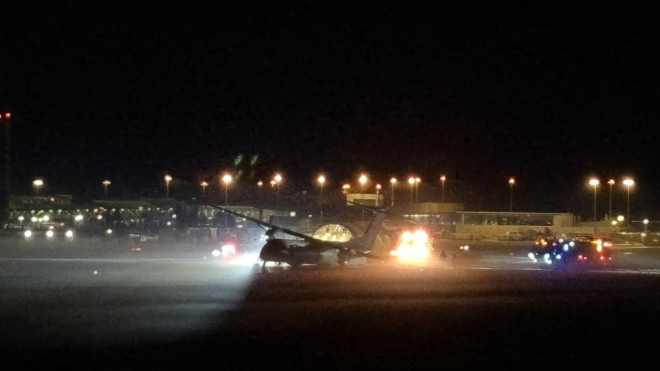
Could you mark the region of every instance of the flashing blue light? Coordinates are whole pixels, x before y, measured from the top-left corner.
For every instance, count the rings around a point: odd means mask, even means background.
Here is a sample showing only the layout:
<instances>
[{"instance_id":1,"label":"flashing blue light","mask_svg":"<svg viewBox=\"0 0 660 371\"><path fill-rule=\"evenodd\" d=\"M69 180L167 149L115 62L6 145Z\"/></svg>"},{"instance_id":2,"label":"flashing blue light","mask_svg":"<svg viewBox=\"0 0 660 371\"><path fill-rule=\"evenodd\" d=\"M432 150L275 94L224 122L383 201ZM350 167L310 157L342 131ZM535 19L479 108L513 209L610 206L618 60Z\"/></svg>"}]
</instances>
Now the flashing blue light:
<instances>
[{"instance_id":1,"label":"flashing blue light","mask_svg":"<svg viewBox=\"0 0 660 371\"><path fill-rule=\"evenodd\" d=\"M568 251L569 247L569 246L568 244L564 244L563 246L563 250L566 251Z\"/></svg>"}]
</instances>

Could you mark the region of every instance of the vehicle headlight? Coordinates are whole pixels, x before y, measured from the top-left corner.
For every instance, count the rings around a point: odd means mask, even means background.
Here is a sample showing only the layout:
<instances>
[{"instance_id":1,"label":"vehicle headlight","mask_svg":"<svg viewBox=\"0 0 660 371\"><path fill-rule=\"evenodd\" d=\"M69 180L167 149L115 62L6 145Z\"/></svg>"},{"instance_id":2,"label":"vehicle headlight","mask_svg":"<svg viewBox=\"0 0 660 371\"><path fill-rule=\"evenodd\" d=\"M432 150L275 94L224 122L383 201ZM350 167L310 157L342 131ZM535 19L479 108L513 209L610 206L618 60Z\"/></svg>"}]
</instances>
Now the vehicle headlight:
<instances>
[{"instance_id":1,"label":"vehicle headlight","mask_svg":"<svg viewBox=\"0 0 660 371\"><path fill-rule=\"evenodd\" d=\"M46 237L48 238L52 238L54 235L54 234L53 230L48 230L46 233Z\"/></svg>"},{"instance_id":2,"label":"vehicle headlight","mask_svg":"<svg viewBox=\"0 0 660 371\"><path fill-rule=\"evenodd\" d=\"M31 230L28 230L24 231L24 236L25 238L29 238L33 235L32 234Z\"/></svg>"},{"instance_id":3,"label":"vehicle headlight","mask_svg":"<svg viewBox=\"0 0 660 371\"><path fill-rule=\"evenodd\" d=\"M66 237L68 238L72 238L73 236L73 231L71 230L67 230L65 234Z\"/></svg>"}]
</instances>

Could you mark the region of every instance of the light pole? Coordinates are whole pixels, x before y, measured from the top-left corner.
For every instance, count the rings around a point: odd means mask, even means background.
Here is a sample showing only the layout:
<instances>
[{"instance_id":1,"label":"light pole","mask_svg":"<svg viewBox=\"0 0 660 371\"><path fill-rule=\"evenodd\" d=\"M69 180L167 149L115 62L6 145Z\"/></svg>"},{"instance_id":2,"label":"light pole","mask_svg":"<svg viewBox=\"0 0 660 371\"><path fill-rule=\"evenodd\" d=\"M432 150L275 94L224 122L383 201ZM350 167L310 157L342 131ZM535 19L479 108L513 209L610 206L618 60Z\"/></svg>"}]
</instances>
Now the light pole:
<instances>
[{"instance_id":1,"label":"light pole","mask_svg":"<svg viewBox=\"0 0 660 371\"><path fill-rule=\"evenodd\" d=\"M364 186L367 181L367 176L364 174L362 174L359 178L360 187L361 197L361 205L364 205ZM362 220L364 220L364 207L361 207L362 211Z\"/></svg>"},{"instance_id":2,"label":"light pole","mask_svg":"<svg viewBox=\"0 0 660 371\"><path fill-rule=\"evenodd\" d=\"M643 221L644 227L644 231L645 235L647 233L647 229L649 222L649 220L645 218Z\"/></svg>"},{"instance_id":3,"label":"light pole","mask_svg":"<svg viewBox=\"0 0 660 371\"><path fill-rule=\"evenodd\" d=\"M414 201L413 194L415 182L415 178L413 177L409 177L408 182L410 185L410 201L411 205L412 205Z\"/></svg>"},{"instance_id":4,"label":"light pole","mask_svg":"<svg viewBox=\"0 0 660 371\"><path fill-rule=\"evenodd\" d=\"M510 203L509 212L512 212L513 200L513 189L515 182L515 180L512 176L508 181L508 182L510 186Z\"/></svg>"},{"instance_id":5,"label":"light pole","mask_svg":"<svg viewBox=\"0 0 660 371\"><path fill-rule=\"evenodd\" d=\"M231 183L233 179L231 175L229 174L224 174L222 178L222 181L225 185L225 207L229 206L228 205L228 189L229 183Z\"/></svg>"},{"instance_id":6,"label":"light pole","mask_svg":"<svg viewBox=\"0 0 660 371\"><path fill-rule=\"evenodd\" d=\"M627 225L630 225L630 187L634 185L635 181L631 178L627 178L623 180L623 184L627 187Z\"/></svg>"},{"instance_id":7,"label":"light pole","mask_svg":"<svg viewBox=\"0 0 660 371\"><path fill-rule=\"evenodd\" d=\"M202 181L200 184L200 185L202 188L202 194L203 198L207 197L205 195L206 186L207 188L208 184L206 181Z\"/></svg>"},{"instance_id":8,"label":"light pole","mask_svg":"<svg viewBox=\"0 0 660 371\"><path fill-rule=\"evenodd\" d=\"M598 221L597 220L597 188L599 184L599 180L595 178L593 178L589 180L589 184L594 187L594 222Z\"/></svg>"},{"instance_id":9,"label":"light pole","mask_svg":"<svg viewBox=\"0 0 660 371\"><path fill-rule=\"evenodd\" d=\"M228 187L232 180L232 176L229 174L224 174L222 178L222 180L225 185L225 208L227 208L228 204ZM228 221L228 214L229 213L225 212L225 228L229 230Z\"/></svg>"},{"instance_id":10,"label":"light pole","mask_svg":"<svg viewBox=\"0 0 660 371\"><path fill-rule=\"evenodd\" d=\"M102 184L104 187L104 196L106 200L108 197L108 188L111 183L110 181L106 179L106 180L103 181Z\"/></svg>"},{"instance_id":11,"label":"light pole","mask_svg":"<svg viewBox=\"0 0 660 371\"><path fill-rule=\"evenodd\" d=\"M379 205L379 194L381 187L380 183L379 185L378 183L376 186L376 207L380 206Z\"/></svg>"},{"instance_id":12,"label":"light pole","mask_svg":"<svg viewBox=\"0 0 660 371\"><path fill-rule=\"evenodd\" d=\"M257 201L258 199L258 204L260 211L260 215L261 217L261 212L263 204L264 204L263 199L263 194L262 190L264 183L261 179L257 183L258 190Z\"/></svg>"},{"instance_id":13,"label":"light pole","mask_svg":"<svg viewBox=\"0 0 660 371\"><path fill-rule=\"evenodd\" d=\"M612 188L615 183L614 179L609 179L608 183L609 185L609 213L608 215L609 219L612 219Z\"/></svg>"},{"instance_id":14,"label":"light pole","mask_svg":"<svg viewBox=\"0 0 660 371\"><path fill-rule=\"evenodd\" d=\"M446 179L446 177L445 175L441 175L440 179L441 183L441 203L444 203L445 201L445 196L444 187Z\"/></svg>"},{"instance_id":15,"label":"light pole","mask_svg":"<svg viewBox=\"0 0 660 371\"><path fill-rule=\"evenodd\" d=\"M394 189L396 182L397 184L397 179L394 177L393 176L390 180L391 186L391 205L393 208L394 204Z\"/></svg>"},{"instance_id":16,"label":"light pole","mask_svg":"<svg viewBox=\"0 0 660 371\"><path fill-rule=\"evenodd\" d=\"M2 173L4 178L0 186L0 223L3 222L8 221L9 217L9 206L10 193L11 160L11 112L0 113L0 123L4 128L4 136L2 141L3 147L3 171Z\"/></svg>"},{"instance_id":17,"label":"light pole","mask_svg":"<svg viewBox=\"0 0 660 371\"><path fill-rule=\"evenodd\" d=\"M321 218L323 215L323 187L326 180L325 176L323 175L319 175L317 179L318 182L320 186L320 196L319 200L320 216Z\"/></svg>"},{"instance_id":18,"label":"light pole","mask_svg":"<svg viewBox=\"0 0 660 371\"><path fill-rule=\"evenodd\" d=\"M418 190L419 184L421 181L422 180L418 177L416 177L415 180L415 201L416 203L419 202L419 194Z\"/></svg>"},{"instance_id":19,"label":"light pole","mask_svg":"<svg viewBox=\"0 0 660 371\"><path fill-rule=\"evenodd\" d=\"M35 195L39 195L40 188L42 187L44 183L42 179L35 179L33 182L33 186L35 190Z\"/></svg>"},{"instance_id":20,"label":"light pole","mask_svg":"<svg viewBox=\"0 0 660 371\"><path fill-rule=\"evenodd\" d=\"M277 188L277 208L279 211L280 205L280 184L282 181L282 176L278 173L274 176L273 180L275 181L275 185Z\"/></svg>"},{"instance_id":21,"label":"light pole","mask_svg":"<svg viewBox=\"0 0 660 371\"><path fill-rule=\"evenodd\" d=\"M173 178L169 175L167 175L164 177L166 184L166 198L169 198L169 185L172 179Z\"/></svg>"}]
</instances>

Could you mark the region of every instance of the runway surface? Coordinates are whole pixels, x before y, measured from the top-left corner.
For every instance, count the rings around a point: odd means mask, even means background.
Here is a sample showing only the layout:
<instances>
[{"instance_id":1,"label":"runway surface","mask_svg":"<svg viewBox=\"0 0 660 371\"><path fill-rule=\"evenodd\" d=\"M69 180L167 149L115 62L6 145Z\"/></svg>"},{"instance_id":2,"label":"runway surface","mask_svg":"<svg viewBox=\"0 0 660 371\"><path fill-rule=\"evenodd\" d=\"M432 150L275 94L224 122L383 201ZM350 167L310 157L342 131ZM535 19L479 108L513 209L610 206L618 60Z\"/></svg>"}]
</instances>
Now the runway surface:
<instances>
[{"instance_id":1,"label":"runway surface","mask_svg":"<svg viewBox=\"0 0 660 371\"><path fill-rule=\"evenodd\" d=\"M272 266L267 274L261 273L253 255L237 261L217 261L189 255L153 254L77 258L60 254L5 254L0 260L0 345L4 369L23 369L47 366L69 369L275 369L298 368L333 369L343 368L400 369L504 369L611 366L634 367L644 360L654 361L660 299L657 250L634 247L617 248L613 265L591 269L558 270L530 263L524 254L524 246L501 244L476 244L469 253L452 262L439 260L425 266L380 262L348 267L304 266L298 269Z\"/></svg>"}]
</instances>

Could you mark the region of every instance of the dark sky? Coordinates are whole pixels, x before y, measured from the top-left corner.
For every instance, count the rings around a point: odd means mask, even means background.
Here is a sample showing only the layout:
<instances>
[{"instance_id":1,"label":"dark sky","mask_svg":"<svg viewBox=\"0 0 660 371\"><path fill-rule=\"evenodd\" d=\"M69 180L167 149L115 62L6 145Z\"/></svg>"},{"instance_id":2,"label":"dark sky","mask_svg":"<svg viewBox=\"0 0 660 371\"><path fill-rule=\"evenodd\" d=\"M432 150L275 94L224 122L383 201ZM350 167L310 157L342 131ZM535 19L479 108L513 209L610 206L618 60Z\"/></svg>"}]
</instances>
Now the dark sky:
<instances>
[{"instance_id":1,"label":"dark sky","mask_svg":"<svg viewBox=\"0 0 660 371\"><path fill-rule=\"evenodd\" d=\"M633 176L637 183L632 193L636 212L654 217L660 203L658 165L658 65L657 17L650 7L610 1L576 2L515 2L504 7L482 2L424 5L407 2L351 2L345 5L307 1L178 2L25 2L2 9L4 39L0 107L12 110L13 188L26 194L34 177L43 176L53 193L100 193L103 178L111 179L116 190L149 192L162 187L164 173L171 173L180 184L195 185L233 167L234 157L260 155L253 173L244 163L242 181L269 180L275 170L282 171L291 187L311 188L317 172L326 171L333 187L355 180L362 170L385 185L390 176L421 175L430 198L437 197L440 174L447 173L449 194L470 206L494 210L507 209L509 197L508 177L516 177L516 204L529 211L590 212L594 194L586 182L592 174L604 184L610 176L616 180L614 202L621 206L627 196L619 181L625 176ZM600 199L606 203L608 189L601 186Z\"/></svg>"}]
</instances>

